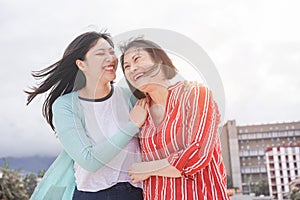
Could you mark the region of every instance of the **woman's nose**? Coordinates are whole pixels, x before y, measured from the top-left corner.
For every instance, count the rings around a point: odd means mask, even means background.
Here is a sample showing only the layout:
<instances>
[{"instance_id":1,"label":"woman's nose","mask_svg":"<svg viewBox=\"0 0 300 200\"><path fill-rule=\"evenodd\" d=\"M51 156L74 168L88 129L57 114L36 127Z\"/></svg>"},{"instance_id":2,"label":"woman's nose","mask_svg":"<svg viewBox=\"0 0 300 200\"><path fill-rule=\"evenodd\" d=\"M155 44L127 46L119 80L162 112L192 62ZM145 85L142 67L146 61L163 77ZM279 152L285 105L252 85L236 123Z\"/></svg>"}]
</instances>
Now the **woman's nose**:
<instances>
[{"instance_id":1,"label":"woman's nose","mask_svg":"<svg viewBox=\"0 0 300 200\"><path fill-rule=\"evenodd\" d=\"M133 64L130 68L131 73L132 72L135 72L136 71L138 67L137 64Z\"/></svg>"},{"instance_id":2,"label":"woman's nose","mask_svg":"<svg viewBox=\"0 0 300 200\"><path fill-rule=\"evenodd\" d=\"M106 60L110 62L114 61L116 58L117 57L113 54L109 54L106 56Z\"/></svg>"}]
</instances>

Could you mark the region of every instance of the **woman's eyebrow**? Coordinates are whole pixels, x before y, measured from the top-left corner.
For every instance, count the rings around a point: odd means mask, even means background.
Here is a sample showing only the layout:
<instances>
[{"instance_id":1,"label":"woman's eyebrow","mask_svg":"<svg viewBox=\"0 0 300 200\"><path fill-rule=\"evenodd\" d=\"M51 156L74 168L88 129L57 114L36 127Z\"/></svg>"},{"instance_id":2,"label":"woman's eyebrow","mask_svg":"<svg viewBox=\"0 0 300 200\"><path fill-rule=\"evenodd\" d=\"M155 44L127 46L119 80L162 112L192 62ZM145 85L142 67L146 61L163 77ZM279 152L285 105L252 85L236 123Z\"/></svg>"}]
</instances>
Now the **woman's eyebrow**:
<instances>
[{"instance_id":1,"label":"woman's eyebrow","mask_svg":"<svg viewBox=\"0 0 300 200\"><path fill-rule=\"evenodd\" d=\"M132 61L134 58L137 54L133 54L131 57ZM125 61L124 60L124 64L129 62Z\"/></svg>"},{"instance_id":2,"label":"woman's eyebrow","mask_svg":"<svg viewBox=\"0 0 300 200\"><path fill-rule=\"evenodd\" d=\"M113 50L113 48L111 47L109 48L99 48L94 50L94 52L101 51L109 50Z\"/></svg>"}]
</instances>

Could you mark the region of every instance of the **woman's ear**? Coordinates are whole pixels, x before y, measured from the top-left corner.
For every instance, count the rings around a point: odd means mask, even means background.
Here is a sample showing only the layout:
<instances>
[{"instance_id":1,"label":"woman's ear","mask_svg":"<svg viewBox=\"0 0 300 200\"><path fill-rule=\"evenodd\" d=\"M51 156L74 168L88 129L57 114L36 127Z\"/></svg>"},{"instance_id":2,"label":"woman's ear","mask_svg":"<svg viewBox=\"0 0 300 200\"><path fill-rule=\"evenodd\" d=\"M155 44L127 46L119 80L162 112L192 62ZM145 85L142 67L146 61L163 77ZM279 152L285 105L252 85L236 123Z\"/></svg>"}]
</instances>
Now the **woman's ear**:
<instances>
[{"instance_id":1,"label":"woman's ear","mask_svg":"<svg viewBox=\"0 0 300 200\"><path fill-rule=\"evenodd\" d=\"M78 58L75 62L76 64L79 69L79 70L84 71L85 68L84 61L83 61L79 59Z\"/></svg>"}]
</instances>

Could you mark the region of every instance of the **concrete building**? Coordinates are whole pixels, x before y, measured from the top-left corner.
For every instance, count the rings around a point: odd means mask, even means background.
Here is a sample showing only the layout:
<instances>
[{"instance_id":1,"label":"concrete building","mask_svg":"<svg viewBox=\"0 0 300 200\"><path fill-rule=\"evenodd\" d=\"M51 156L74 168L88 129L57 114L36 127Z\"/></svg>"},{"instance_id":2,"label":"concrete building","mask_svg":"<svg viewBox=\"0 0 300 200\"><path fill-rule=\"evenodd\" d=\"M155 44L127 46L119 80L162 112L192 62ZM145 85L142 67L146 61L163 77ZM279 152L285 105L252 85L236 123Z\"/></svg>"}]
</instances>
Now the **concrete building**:
<instances>
[{"instance_id":1,"label":"concrete building","mask_svg":"<svg viewBox=\"0 0 300 200\"><path fill-rule=\"evenodd\" d=\"M237 126L235 120L227 122L223 127L221 133L221 137L223 157L228 177L232 182L232 186L240 189L245 193L250 193L249 186L251 183L255 183L262 179L267 180L267 170L265 152L266 148L281 146L284 142L285 144L300 145L300 122L281 123L265 124L257 125Z\"/></svg>"},{"instance_id":2,"label":"concrete building","mask_svg":"<svg viewBox=\"0 0 300 200\"><path fill-rule=\"evenodd\" d=\"M289 146L283 145L285 146L272 147L266 148L266 161L268 177L269 188L271 195L275 197L275 199L282 200L288 198L289 188L289 184L293 181L300 177L300 145L298 146L293 145Z\"/></svg>"}]
</instances>

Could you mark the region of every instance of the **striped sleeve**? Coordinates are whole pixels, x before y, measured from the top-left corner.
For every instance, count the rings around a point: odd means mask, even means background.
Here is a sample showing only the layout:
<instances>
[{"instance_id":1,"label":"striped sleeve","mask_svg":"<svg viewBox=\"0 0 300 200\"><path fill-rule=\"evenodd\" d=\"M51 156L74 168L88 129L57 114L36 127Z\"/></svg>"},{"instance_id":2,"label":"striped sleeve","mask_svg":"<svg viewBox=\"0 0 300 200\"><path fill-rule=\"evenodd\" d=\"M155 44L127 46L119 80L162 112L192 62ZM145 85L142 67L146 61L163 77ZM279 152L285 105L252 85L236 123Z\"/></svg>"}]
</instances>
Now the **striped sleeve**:
<instances>
[{"instance_id":1,"label":"striped sleeve","mask_svg":"<svg viewBox=\"0 0 300 200\"><path fill-rule=\"evenodd\" d=\"M219 122L219 115L216 103L213 100L211 91L207 88L203 86L197 86L192 88L187 96L187 100L182 102L186 102L186 105L182 106L184 110L182 115L184 116L182 121L183 131L182 133L184 138L186 148L180 151L175 152L168 157L169 163L180 171L183 176L187 177L196 173L208 165L212 157L214 147L217 141L216 139L217 135L217 126Z\"/></svg>"}]
</instances>

